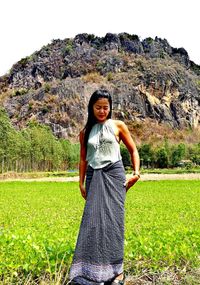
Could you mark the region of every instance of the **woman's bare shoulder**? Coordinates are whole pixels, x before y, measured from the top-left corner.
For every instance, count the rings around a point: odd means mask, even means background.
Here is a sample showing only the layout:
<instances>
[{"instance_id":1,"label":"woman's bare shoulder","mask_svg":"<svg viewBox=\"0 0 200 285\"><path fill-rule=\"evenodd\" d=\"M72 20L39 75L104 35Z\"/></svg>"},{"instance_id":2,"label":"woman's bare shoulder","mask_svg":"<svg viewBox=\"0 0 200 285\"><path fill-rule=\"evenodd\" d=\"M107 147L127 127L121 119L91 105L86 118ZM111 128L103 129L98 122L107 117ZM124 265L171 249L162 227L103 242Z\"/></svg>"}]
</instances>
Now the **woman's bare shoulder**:
<instances>
[{"instance_id":1,"label":"woman's bare shoulder","mask_svg":"<svg viewBox=\"0 0 200 285\"><path fill-rule=\"evenodd\" d=\"M125 127L126 126L124 122L120 120L112 120L113 122L116 126L116 127L120 129Z\"/></svg>"}]
</instances>

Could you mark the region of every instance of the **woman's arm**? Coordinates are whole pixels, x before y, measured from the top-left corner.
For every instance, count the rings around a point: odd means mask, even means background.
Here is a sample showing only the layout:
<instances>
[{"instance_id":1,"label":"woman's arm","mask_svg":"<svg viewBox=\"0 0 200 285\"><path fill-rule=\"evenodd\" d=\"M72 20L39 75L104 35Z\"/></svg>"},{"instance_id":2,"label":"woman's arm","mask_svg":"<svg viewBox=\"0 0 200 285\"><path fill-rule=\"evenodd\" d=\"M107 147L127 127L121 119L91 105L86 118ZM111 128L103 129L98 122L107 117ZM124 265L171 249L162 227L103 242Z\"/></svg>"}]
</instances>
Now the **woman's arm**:
<instances>
[{"instance_id":1,"label":"woman's arm","mask_svg":"<svg viewBox=\"0 0 200 285\"><path fill-rule=\"evenodd\" d=\"M86 156L86 149L84 143L84 131L81 131L80 134L80 155L79 172L79 187L82 195L85 200L86 198L86 192L84 184L86 172L87 165Z\"/></svg>"},{"instance_id":2,"label":"woman's arm","mask_svg":"<svg viewBox=\"0 0 200 285\"><path fill-rule=\"evenodd\" d=\"M129 179L126 182L126 190L127 190L135 184L140 177L140 171L139 173L140 165L140 160L138 152L135 144L125 123L121 121L118 121L119 137L119 139L123 141L129 152L130 153L133 170L133 176Z\"/></svg>"}]
</instances>

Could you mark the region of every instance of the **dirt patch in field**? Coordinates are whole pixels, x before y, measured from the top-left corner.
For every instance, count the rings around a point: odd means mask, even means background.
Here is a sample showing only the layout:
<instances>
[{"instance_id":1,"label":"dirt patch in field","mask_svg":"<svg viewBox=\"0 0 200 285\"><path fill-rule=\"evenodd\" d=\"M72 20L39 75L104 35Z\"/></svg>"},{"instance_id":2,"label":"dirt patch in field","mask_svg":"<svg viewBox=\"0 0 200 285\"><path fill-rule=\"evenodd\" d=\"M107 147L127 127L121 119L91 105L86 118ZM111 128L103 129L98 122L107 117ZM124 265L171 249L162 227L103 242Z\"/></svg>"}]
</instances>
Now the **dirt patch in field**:
<instances>
[{"instance_id":1,"label":"dirt patch in field","mask_svg":"<svg viewBox=\"0 0 200 285\"><path fill-rule=\"evenodd\" d=\"M133 276L131 275L127 276L126 281L126 285L177 285L199 285L200 283L200 269L194 269L189 272L180 271L174 272L167 270L164 272L156 274L151 274L145 273L139 276Z\"/></svg>"},{"instance_id":2,"label":"dirt patch in field","mask_svg":"<svg viewBox=\"0 0 200 285\"><path fill-rule=\"evenodd\" d=\"M143 181L170 180L200 180L200 173L191 173L189 174L142 174L140 180ZM78 176L72 177L53 177L33 178L28 178L18 177L16 174L15 177L10 177L5 175L5 176L0 177L0 182L5 181L28 181L26 182L37 181L62 182L75 181L79 181L79 177ZM128 173L127 178L131 176L131 174L129 174Z\"/></svg>"}]
</instances>

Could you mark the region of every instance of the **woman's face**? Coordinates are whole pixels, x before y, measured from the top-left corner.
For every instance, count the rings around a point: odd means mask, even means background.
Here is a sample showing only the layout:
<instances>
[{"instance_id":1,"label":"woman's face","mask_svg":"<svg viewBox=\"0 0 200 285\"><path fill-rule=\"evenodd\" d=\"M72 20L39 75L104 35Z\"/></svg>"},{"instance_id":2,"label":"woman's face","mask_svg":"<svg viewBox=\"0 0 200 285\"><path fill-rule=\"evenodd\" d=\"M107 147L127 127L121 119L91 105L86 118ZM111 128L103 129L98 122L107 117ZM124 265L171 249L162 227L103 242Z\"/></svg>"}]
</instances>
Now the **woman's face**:
<instances>
[{"instance_id":1,"label":"woman's face","mask_svg":"<svg viewBox=\"0 0 200 285\"><path fill-rule=\"evenodd\" d=\"M109 102L107 98L102 98L98 99L94 104L93 107L93 111L94 115L98 122L104 122L107 118L110 111L110 106Z\"/></svg>"}]
</instances>

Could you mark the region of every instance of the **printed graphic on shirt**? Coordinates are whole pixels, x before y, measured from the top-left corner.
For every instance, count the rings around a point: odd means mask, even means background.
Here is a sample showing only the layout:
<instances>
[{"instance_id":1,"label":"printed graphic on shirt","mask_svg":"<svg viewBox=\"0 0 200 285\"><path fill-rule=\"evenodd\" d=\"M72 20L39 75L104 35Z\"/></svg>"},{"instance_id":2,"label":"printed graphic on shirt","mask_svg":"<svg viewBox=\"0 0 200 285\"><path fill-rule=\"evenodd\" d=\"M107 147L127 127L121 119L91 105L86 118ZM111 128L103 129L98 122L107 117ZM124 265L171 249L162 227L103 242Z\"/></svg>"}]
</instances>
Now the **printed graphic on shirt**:
<instances>
[{"instance_id":1,"label":"printed graphic on shirt","mask_svg":"<svg viewBox=\"0 0 200 285\"><path fill-rule=\"evenodd\" d=\"M99 138L99 144L97 146L100 152L105 153L103 154L108 155L110 154L110 150L113 143L113 140L109 140L109 138L105 138L103 134L103 130L101 130Z\"/></svg>"}]
</instances>

